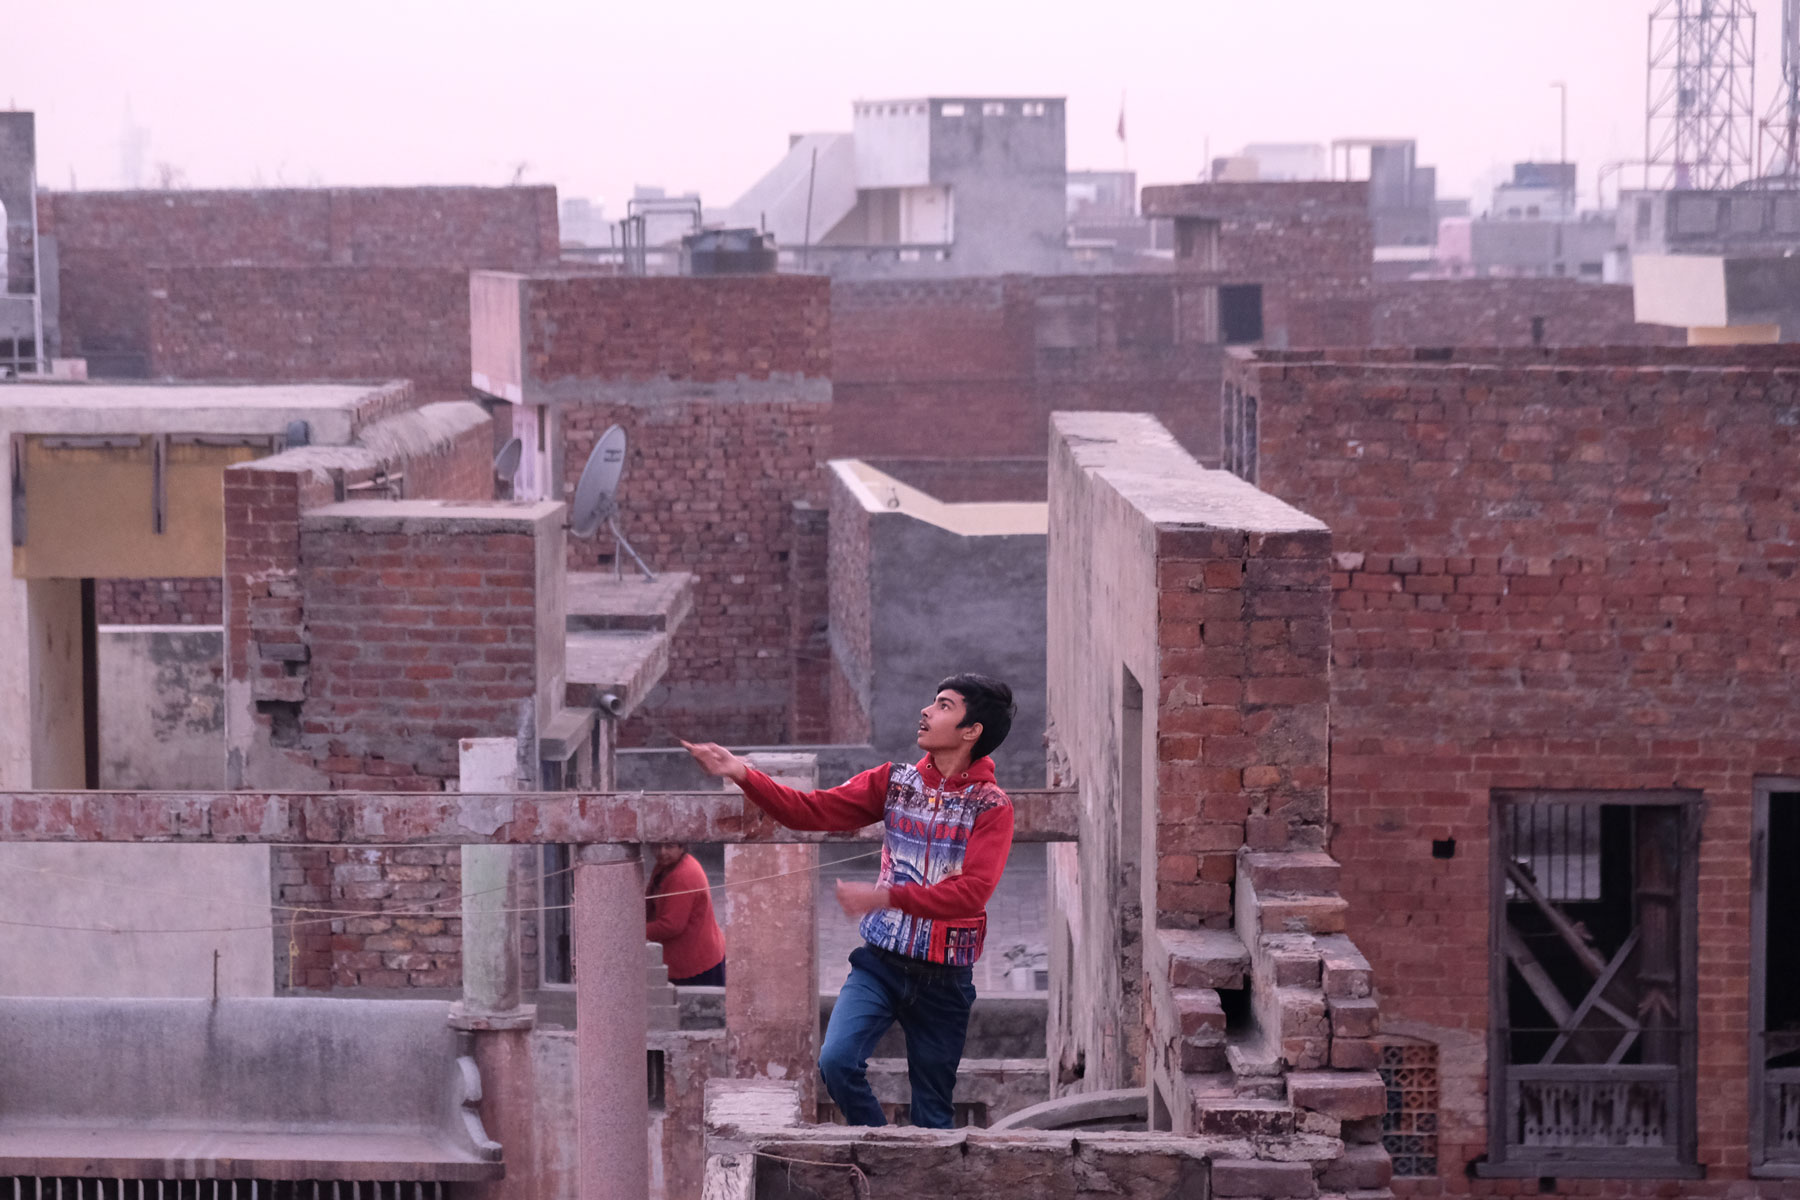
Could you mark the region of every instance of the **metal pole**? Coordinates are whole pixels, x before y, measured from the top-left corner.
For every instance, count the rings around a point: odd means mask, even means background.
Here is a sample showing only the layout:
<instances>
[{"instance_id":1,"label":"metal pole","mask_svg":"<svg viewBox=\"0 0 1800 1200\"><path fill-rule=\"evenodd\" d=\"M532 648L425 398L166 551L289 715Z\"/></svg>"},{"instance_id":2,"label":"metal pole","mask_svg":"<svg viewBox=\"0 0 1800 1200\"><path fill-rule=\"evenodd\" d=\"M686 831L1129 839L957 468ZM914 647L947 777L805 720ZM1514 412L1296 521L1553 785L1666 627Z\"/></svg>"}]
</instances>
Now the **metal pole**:
<instances>
[{"instance_id":1,"label":"metal pole","mask_svg":"<svg viewBox=\"0 0 1800 1200\"><path fill-rule=\"evenodd\" d=\"M817 161L817 146L812 149L809 176L801 262L802 272L807 271L809 263L810 235Z\"/></svg>"},{"instance_id":2,"label":"metal pole","mask_svg":"<svg viewBox=\"0 0 1800 1200\"><path fill-rule=\"evenodd\" d=\"M1560 135L1559 166L1566 170L1568 162L1568 121L1567 86L1565 82L1557 81L1550 83L1551 87L1559 90L1561 120ZM1572 218L1576 193L1573 180L1569 180L1564 189L1565 219Z\"/></svg>"}]
</instances>

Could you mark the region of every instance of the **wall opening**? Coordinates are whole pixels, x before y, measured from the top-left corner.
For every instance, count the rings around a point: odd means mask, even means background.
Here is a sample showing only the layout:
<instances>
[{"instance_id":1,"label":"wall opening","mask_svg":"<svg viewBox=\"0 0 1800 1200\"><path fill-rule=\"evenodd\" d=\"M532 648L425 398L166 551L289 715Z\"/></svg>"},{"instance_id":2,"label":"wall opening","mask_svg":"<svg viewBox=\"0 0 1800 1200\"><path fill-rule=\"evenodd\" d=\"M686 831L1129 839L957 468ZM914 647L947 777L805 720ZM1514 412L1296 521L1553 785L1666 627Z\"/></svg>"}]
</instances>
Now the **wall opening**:
<instances>
[{"instance_id":1,"label":"wall opening","mask_svg":"<svg viewBox=\"0 0 1800 1200\"><path fill-rule=\"evenodd\" d=\"M1664 1174L1694 1163L1694 1013L1697 798L1687 793L1562 793L1499 793L1494 809L1492 1009L1489 1166L1544 1175L1549 1164L1602 1164L1621 1173Z\"/></svg>"},{"instance_id":2,"label":"wall opening","mask_svg":"<svg viewBox=\"0 0 1800 1200\"><path fill-rule=\"evenodd\" d=\"M1800 780L1760 781L1755 795L1752 880L1751 1048L1752 1164L1800 1164L1800 935L1800 876L1786 866L1800 859Z\"/></svg>"},{"instance_id":3,"label":"wall opening","mask_svg":"<svg viewBox=\"0 0 1800 1200\"><path fill-rule=\"evenodd\" d=\"M1264 319L1262 286L1258 284L1222 285L1219 290L1219 316L1221 339L1225 344L1245 344L1259 342L1264 338Z\"/></svg>"}]
</instances>

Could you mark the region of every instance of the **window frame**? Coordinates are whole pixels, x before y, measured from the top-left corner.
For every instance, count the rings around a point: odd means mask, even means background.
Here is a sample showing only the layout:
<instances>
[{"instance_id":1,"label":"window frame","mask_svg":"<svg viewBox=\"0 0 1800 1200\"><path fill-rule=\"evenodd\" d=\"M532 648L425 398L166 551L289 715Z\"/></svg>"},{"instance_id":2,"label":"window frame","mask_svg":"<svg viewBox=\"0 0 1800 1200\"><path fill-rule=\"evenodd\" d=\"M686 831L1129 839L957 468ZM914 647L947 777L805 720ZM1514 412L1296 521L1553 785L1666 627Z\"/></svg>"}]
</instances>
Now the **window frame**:
<instances>
[{"instance_id":1,"label":"window frame","mask_svg":"<svg viewBox=\"0 0 1800 1200\"><path fill-rule=\"evenodd\" d=\"M1748 1055L1748 1132L1749 1173L1752 1178L1800 1178L1800 1160L1780 1159L1772 1162L1767 1159L1765 1096L1766 1053L1763 1041L1767 1016L1767 955L1769 850L1768 843L1772 801L1775 794L1800 793L1800 777L1758 776L1753 780L1751 871L1749 1007L1747 1015Z\"/></svg>"},{"instance_id":2,"label":"window frame","mask_svg":"<svg viewBox=\"0 0 1800 1200\"><path fill-rule=\"evenodd\" d=\"M1488 1136L1485 1160L1474 1164L1477 1177L1522 1177L1699 1179L1706 1176L1697 1156L1698 1037L1691 1028L1684 1034L1678 1063L1677 1138L1670 1158L1652 1158L1658 1152L1641 1147L1576 1148L1572 1147L1509 1147L1509 970L1504 948L1507 921L1505 852L1511 847L1507 816L1515 806L1541 804L1666 807L1677 810L1679 950L1682 970L1679 991L1683 1023L1691 1027L1698 1017L1698 851L1705 810L1704 793L1688 789L1603 790L1507 788L1490 792L1489 907L1489 1009L1487 1038Z\"/></svg>"}]
</instances>

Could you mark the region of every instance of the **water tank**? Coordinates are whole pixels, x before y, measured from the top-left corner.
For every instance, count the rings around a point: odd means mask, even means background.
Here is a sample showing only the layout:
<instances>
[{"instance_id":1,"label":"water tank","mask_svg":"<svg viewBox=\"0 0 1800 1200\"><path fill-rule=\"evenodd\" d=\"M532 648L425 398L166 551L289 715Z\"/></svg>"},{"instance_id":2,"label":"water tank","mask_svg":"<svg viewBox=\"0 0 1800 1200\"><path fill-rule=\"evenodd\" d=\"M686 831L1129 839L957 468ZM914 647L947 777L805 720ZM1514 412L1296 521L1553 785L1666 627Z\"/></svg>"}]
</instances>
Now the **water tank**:
<instances>
[{"instance_id":1,"label":"water tank","mask_svg":"<svg viewBox=\"0 0 1800 1200\"><path fill-rule=\"evenodd\" d=\"M777 271L778 255L773 234L750 228L707 230L684 237L681 242L688 275L699 276L767 274Z\"/></svg>"}]
</instances>

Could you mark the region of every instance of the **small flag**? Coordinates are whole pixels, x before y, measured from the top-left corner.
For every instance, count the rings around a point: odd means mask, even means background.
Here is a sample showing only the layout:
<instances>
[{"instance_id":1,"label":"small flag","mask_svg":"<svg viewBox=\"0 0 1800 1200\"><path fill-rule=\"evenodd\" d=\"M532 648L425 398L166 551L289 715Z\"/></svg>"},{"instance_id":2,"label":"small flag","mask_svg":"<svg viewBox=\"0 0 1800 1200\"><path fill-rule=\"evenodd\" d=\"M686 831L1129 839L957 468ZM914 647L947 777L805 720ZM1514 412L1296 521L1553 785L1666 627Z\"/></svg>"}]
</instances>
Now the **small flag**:
<instances>
[{"instance_id":1,"label":"small flag","mask_svg":"<svg viewBox=\"0 0 1800 1200\"><path fill-rule=\"evenodd\" d=\"M1120 111L1117 126L1117 137L1122 142L1126 141L1127 136L1126 131L1126 121L1124 100L1122 96Z\"/></svg>"}]
</instances>

